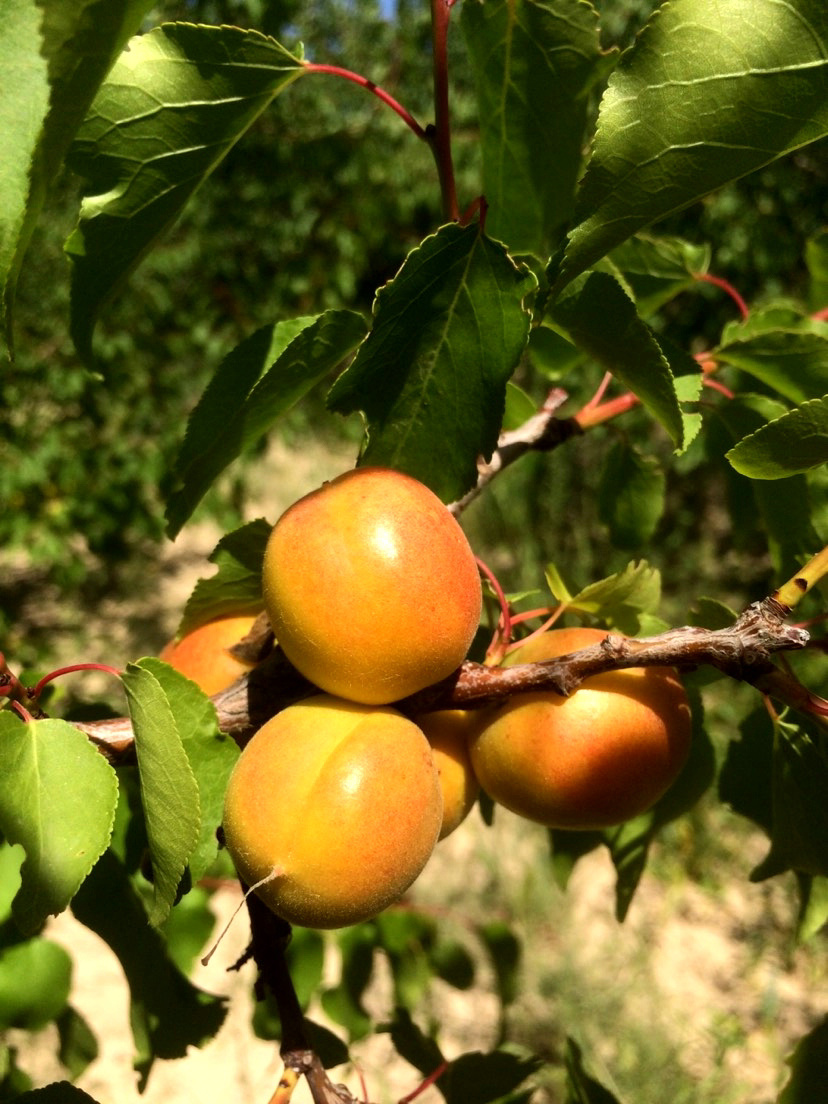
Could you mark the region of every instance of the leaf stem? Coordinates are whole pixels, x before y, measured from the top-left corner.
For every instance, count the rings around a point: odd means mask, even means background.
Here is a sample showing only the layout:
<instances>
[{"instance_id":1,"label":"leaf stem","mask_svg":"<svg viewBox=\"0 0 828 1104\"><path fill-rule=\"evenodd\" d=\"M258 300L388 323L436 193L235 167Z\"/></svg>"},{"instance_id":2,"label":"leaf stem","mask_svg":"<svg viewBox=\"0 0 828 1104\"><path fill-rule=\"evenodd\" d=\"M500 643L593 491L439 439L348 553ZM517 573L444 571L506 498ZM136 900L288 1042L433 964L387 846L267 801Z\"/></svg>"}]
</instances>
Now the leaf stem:
<instances>
[{"instance_id":1,"label":"leaf stem","mask_svg":"<svg viewBox=\"0 0 828 1104\"><path fill-rule=\"evenodd\" d=\"M407 110L392 96L385 90L367 77L345 68L329 64L305 62L305 71L330 74L349 80L366 89L388 106L399 116L418 138L431 144L429 137L426 131Z\"/></svg>"},{"instance_id":2,"label":"leaf stem","mask_svg":"<svg viewBox=\"0 0 828 1104\"><path fill-rule=\"evenodd\" d=\"M750 312L749 308L745 300L733 285L725 279L709 273L695 273L693 278L699 282L705 282L717 287L726 292L738 307L743 322L748 319Z\"/></svg>"},{"instance_id":3,"label":"leaf stem","mask_svg":"<svg viewBox=\"0 0 828 1104\"><path fill-rule=\"evenodd\" d=\"M425 131L435 159L440 183L444 216L451 221L458 221L459 211L452 157L449 109L449 93L447 40L451 0L431 0L433 65L433 81L435 112L435 123Z\"/></svg>"}]
</instances>

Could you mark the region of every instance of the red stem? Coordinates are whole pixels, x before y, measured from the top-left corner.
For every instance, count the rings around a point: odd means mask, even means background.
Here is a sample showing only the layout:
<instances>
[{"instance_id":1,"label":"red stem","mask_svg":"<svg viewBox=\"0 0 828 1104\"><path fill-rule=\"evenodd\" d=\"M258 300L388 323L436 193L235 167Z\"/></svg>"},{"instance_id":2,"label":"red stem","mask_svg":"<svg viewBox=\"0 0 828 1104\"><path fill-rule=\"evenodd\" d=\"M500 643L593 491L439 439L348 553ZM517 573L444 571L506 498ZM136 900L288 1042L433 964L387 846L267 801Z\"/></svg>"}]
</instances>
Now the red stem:
<instances>
[{"instance_id":1,"label":"red stem","mask_svg":"<svg viewBox=\"0 0 828 1104\"><path fill-rule=\"evenodd\" d=\"M433 52L433 80L435 107L435 123L428 133L428 138L436 163L440 182L444 216L451 221L458 221L459 212L452 158L449 110L449 93L447 47L447 40L451 0L431 0Z\"/></svg>"},{"instance_id":2,"label":"red stem","mask_svg":"<svg viewBox=\"0 0 828 1104\"><path fill-rule=\"evenodd\" d=\"M338 66L320 63L305 63L306 71L331 74L349 80L366 89L388 106L401 118L417 137L425 141L429 141L427 132L396 99L370 79L362 75Z\"/></svg>"},{"instance_id":3,"label":"red stem","mask_svg":"<svg viewBox=\"0 0 828 1104\"><path fill-rule=\"evenodd\" d=\"M589 404L574 416L574 420L578 425L580 429L584 430L612 419L634 407L639 401L638 397L632 392L628 392L614 399L590 408Z\"/></svg>"},{"instance_id":4,"label":"red stem","mask_svg":"<svg viewBox=\"0 0 828 1104\"><path fill-rule=\"evenodd\" d=\"M109 665L97 663L80 663L57 669L42 677L29 693L30 699L37 700L45 687L50 682L56 678L71 673L91 670L100 671L121 678L121 672Z\"/></svg>"},{"instance_id":5,"label":"red stem","mask_svg":"<svg viewBox=\"0 0 828 1104\"><path fill-rule=\"evenodd\" d=\"M694 278L700 282L705 282L715 286L726 292L736 304L740 312L743 321L749 317L749 308L746 302L733 285L723 278L707 273L695 273Z\"/></svg>"}]
</instances>

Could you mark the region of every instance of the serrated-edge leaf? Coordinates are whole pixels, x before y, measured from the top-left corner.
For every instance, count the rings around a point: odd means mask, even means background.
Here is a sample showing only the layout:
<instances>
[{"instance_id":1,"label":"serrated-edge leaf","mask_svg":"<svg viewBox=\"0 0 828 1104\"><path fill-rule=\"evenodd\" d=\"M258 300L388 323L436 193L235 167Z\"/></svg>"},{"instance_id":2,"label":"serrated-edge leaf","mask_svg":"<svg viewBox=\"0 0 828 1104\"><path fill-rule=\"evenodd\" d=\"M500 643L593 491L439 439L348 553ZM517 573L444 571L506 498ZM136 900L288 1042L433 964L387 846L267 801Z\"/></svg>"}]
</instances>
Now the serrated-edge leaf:
<instances>
[{"instance_id":1,"label":"serrated-edge leaf","mask_svg":"<svg viewBox=\"0 0 828 1104\"><path fill-rule=\"evenodd\" d=\"M589 584L576 594L567 604L568 610L587 613L600 618L619 606L628 606L642 613L652 613L656 611L660 601L661 590L660 571L642 560L636 563L632 561L620 571Z\"/></svg>"},{"instance_id":2,"label":"serrated-edge leaf","mask_svg":"<svg viewBox=\"0 0 828 1104\"><path fill-rule=\"evenodd\" d=\"M552 318L565 329L573 342L632 391L664 428L679 449L683 444L683 423L670 365L653 331L638 314L635 304L615 277L605 272L596 271L588 274L571 287L551 309Z\"/></svg>"},{"instance_id":3,"label":"serrated-edge leaf","mask_svg":"<svg viewBox=\"0 0 828 1104\"><path fill-rule=\"evenodd\" d=\"M807 471L828 462L828 395L805 403L765 425L743 439L726 453L726 458L737 472L752 479L767 480L779 479Z\"/></svg>"},{"instance_id":4,"label":"serrated-edge leaf","mask_svg":"<svg viewBox=\"0 0 828 1104\"><path fill-rule=\"evenodd\" d=\"M156 241L175 221L190 198L278 93L305 71L304 64L273 39L257 31L170 22L131 39L100 90L70 152L69 165L88 181L78 226L64 246L72 262L71 333L80 355L92 360L92 333L100 310Z\"/></svg>"},{"instance_id":5,"label":"serrated-edge leaf","mask_svg":"<svg viewBox=\"0 0 828 1104\"><path fill-rule=\"evenodd\" d=\"M142 803L153 874L154 895L149 922L158 927L164 922L175 901L180 882L199 840L201 821L198 787L184 747L178 720L171 701L149 664L141 662L128 664L123 678L133 728L135 752L138 764Z\"/></svg>"},{"instance_id":6,"label":"serrated-edge leaf","mask_svg":"<svg viewBox=\"0 0 828 1104\"><path fill-rule=\"evenodd\" d=\"M272 528L271 523L260 517L223 536L207 558L218 567L215 575L198 579L186 604L177 636L182 636L208 621L223 616L258 612L262 607L261 573L265 547Z\"/></svg>"},{"instance_id":7,"label":"serrated-edge leaf","mask_svg":"<svg viewBox=\"0 0 828 1104\"><path fill-rule=\"evenodd\" d=\"M25 935L37 931L49 915L63 912L109 843L118 796L118 784L114 770L80 730L63 720L53 719L24 722L7 711L0 712L0 831L8 842L21 844L27 855L20 872L21 884L12 904L12 915Z\"/></svg>"},{"instance_id":8,"label":"serrated-edge leaf","mask_svg":"<svg viewBox=\"0 0 828 1104\"><path fill-rule=\"evenodd\" d=\"M198 789L199 836L187 859L191 881L197 882L215 859L218 847L216 831L221 821L227 781L239 754L239 749L233 740L220 731L215 708L205 693L193 682L158 659L148 657L141 660L141 667L156 678L168 700L175 702L178 732Z\"/></svg>"},{"instance_id":9,"label":"serrated-edge leaf","mask_svg":"<svg viewBox=\"0 0 828 1104\"><path fill-rule=\"evenodd\" d=\"M822 0L738 0L713 6L706 0L674 0L658 9L611 74L601 105L593 149L580 189L576 213L578 221L570 236L558 287L564 286L623 240L662 217L688 206L708 193L828 133L828 10Z\"/></svg>"},{"instance_id":10,"label":"serrated-edge leaf","mask_svg":"<svg viewBox=\"0 0 828 1104\"><path fill-rule=\"evenodd\" d=\"M260 328L227 355L190 416L187 432L176 464L177 478L167 503L168 536L175 537L215 478L240 454L263 437L280 417L349 355L365 337L366 325L361 315L348 310L330 310L320 315L280 322Z\"/></svg>"},{"instance_id":11,"label":"serrated-edge leaf","mask_svg":"<svg viewBox=\"0 0 828 1104\"><path fill-rule=\"evenodd\" d=\"M364 412L368 421L367 445L359 462L391 467L417 477L446 502L457 500L476 483L478 456L491 457L500 431L505 402L505 388L528 341L530 317L524 301L537 282L530 270L515 263L501 243L490 240L475 223L464 228L452 222L428 237L410 253L395 277L376 294L373 326L350 366L336 380L327 398L330 408L341 413Z\"/></svg>"}]
</instances>

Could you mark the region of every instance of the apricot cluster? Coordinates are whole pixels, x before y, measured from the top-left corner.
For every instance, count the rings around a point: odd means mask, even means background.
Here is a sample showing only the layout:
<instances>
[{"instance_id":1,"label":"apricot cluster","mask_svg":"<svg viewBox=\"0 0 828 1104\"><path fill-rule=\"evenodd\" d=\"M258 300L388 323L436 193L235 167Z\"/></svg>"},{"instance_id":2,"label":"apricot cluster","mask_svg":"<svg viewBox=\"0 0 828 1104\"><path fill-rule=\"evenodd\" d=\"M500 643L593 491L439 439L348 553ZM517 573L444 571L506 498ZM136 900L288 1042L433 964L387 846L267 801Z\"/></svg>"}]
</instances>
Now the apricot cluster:
<instances>
[{"instance_id":1,"label":"apricot cluster","mask_svg":"<svg viewBox=\"0 0 828 1104\"><path fill-rule=\"evenodd\" d=\"M409 718L393 704L452 674L465 659L479 622L483 595L476 560L457 521L433 493L411 477L385 469L364 467L339 477L290 506L273 528L263 560L263 595L266 612L285 656L319 691L275 715L247 743L228 782L223 819L224 838L241 877L277 914L293 924L320 928L339 927L370 918L401 897L425 866L436 844L464 821L482 788L497 802L524 817L552 827L589 830L617 824L651 807L673 782L688 758L691 714L682 685L671 668L638 668L594 676L567 699L550 692L524 693L482 710L444 710ZM546 631L512 652L508 664L533 663L576 651L604 637L597 628Z\"/></svg>"}]
</instances>

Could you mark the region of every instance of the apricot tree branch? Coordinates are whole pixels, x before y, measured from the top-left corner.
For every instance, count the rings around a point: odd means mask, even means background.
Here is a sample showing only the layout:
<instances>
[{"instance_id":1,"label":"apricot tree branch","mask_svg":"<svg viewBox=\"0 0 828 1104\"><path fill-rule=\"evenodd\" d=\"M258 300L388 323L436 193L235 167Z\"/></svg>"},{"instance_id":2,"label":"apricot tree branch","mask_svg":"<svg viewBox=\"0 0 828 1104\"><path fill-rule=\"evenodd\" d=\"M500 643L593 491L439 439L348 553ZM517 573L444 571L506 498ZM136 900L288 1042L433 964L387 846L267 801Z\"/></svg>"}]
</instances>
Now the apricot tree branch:
<instances>
[{"instance_id":1,"label":"apricot tree branch","mask_svg":"<svg viewBox=\"0 0 828 1104\"><path fill-rule=\"evenodd\" d=\"M497 446L488 462L481 457L478 462L478 479L476 485L461 498L447 507L455 516L459 515L486 487L501 471L530 451L550 451L581 430L573 418L557 418L557 412L568 399L568 395L563 389L554 388L549 393L540 410L515 430L501 432Z\"/></svg>"},{"instance_id":2,"label":"apricot tree branch","mask_svg":"<svg viewBox=\"0 0 828 1104\"><path fill-rule=\"evenodd\" d=\"M802 649L810 639L805 629L783 624L790 609L771 596L749 606L730 627L713 631L689 625L647 638L627 638L611 632L600 643L553 660L510 667L492 667L467 661L447 679L395 704L408 715L446 708L471 708L484 706L518 693L545 690L566 696L574 692L584 679L612 670L645 666L671 666L683 671L709 665L734 679L752 684L759 692L821 718L828 716L828 704L802 686L794 676L780 669L772 660L777 653ZM255 731L281 709L318 691L289 664L280 649L275 648L266 659L226 690L213 697L220 727L243 745ZM111 761L126 761L133 755L130 720L120 719L76 723Z\"/></svg>"}]
</instances>

